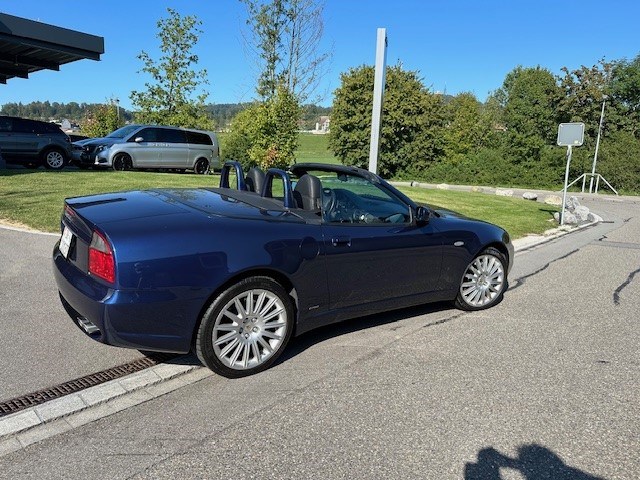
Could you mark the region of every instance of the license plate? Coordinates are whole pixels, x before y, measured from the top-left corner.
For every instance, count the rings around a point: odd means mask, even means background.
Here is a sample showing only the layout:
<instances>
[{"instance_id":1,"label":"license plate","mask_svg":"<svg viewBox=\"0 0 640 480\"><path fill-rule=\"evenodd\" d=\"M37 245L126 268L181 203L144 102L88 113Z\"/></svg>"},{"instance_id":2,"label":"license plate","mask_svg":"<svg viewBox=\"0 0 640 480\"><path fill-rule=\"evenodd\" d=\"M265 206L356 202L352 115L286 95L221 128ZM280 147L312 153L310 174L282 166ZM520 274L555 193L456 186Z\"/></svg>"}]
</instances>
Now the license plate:
<instances>
[{"instance_id":1,"label":"license plate","mask_svg":"<svg viewBox=\"0 0 640 480\"><path fill-rule=\"evenodd\" d=\"M59 248L61 253L63 257L67 258L73 237L72 231L65 225L60 242Z\"/></svg>"}]
</instances>

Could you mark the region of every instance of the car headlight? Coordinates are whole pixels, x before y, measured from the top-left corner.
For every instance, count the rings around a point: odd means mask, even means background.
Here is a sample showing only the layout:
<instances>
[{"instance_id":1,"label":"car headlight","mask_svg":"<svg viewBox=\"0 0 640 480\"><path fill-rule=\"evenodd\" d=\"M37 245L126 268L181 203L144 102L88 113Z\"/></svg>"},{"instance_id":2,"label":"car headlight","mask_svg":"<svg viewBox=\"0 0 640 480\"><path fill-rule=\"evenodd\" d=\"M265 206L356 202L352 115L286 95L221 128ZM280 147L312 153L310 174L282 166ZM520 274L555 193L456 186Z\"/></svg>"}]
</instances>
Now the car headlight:
<instances>
[{"instance_id":1,"label":"car headlight","mask_svg":"<svg viewBox=\"0 0 640 480\"><path fill-rule=\"evenodd\" d=\"M98 153L106 148L106 145L98 145L95 150L95 153Z\"/></svg>"}]
</instances>

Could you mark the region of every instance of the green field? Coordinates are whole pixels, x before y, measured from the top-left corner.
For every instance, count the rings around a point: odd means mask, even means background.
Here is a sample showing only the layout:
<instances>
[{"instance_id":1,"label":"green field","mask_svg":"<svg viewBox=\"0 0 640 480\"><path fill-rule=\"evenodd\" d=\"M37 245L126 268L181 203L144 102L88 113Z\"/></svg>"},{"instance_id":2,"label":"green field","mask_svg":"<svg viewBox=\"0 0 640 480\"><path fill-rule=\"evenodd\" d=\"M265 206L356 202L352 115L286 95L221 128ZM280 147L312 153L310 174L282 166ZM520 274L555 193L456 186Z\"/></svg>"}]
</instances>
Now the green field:
<instances>
[{"instance_id":1,"label":"green field","mask_svg":"<svg viewBox=\"0 0 640 480\"><path fill-rule=\"evenodd\" d=\"M334 156L332 152L328 148L328 135L316 135L308 133L299 133L298 139L299 145L296 155L296 161L300 163L305 162L334 163L341 163ZM225 141L226 133L218 133L222 153L224 156Z\"/></svg>"},{"instance_id":2,"label":"green field","mask_svg":"<svg viewBox=\"0 0 640 480\"><path fill-rule=\"evenodd\" d=\"M69 170L54 172L42 170L13 169L0 171L0 220L44 231L55 232L59 230L59 221L64 198L99 193L137 189L158 188L219 186L219 175L203 176L191 174L158 173L146 172L82 171ZM477 218L493 222L505 228L515 238L531 233L540 233L553 226L548 222L555 210L549 206L516 198L500 197L478 193L401 188L416 201L453 210Z\"/></svg>"},{"instance_id":3,"label":"green field","mask_svg":"<svg viewBox=\"0 0 640 480\"><path fill-rule=\"evenodd\" d=\"M296 158L297 162L311 162L340 164L339 161L328 148L328 135L317 135L306 133L301 133L299 136L299 147L296 153Z\"/></svg>"}]
</instances>

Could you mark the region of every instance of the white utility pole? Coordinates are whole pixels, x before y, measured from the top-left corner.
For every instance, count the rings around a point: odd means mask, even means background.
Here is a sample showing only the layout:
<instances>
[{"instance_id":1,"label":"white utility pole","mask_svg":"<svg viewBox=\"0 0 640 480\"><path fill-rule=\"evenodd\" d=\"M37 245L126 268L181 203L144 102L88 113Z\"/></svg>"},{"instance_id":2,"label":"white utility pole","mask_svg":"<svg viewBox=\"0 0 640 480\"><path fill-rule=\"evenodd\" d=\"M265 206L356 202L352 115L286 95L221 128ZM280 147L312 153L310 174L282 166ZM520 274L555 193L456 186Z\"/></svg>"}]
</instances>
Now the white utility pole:
<instances>
[{"instance_id":1,"label":"white utility pole","mask_svg":"<svg viewBox=\"0 0 640 480\"><path fill-rule=\"evenodd\" d=\"M369 171L377 174L377 166L380 137L381 116L385 85L386 67L386 54L387 40L385 28L377 28L377 40L375 70L373 98L372 121L370 143L369 166Z\"/></svg>"},{"instance_id":2,"label":"white utility pole","mask_svg":"<svg viewBox=\"0 0 640 480\"><path fill-rule=\"evenodd\" d=\"M604 115L605 107L607 96L604 94L603 99L602 107L596 144L594 157L592 165L592 169L591 176L590 180L589 193L592 193L594 178L595 174L598 154L601 135L603 124Z\"/></svg>"}]
</instances>

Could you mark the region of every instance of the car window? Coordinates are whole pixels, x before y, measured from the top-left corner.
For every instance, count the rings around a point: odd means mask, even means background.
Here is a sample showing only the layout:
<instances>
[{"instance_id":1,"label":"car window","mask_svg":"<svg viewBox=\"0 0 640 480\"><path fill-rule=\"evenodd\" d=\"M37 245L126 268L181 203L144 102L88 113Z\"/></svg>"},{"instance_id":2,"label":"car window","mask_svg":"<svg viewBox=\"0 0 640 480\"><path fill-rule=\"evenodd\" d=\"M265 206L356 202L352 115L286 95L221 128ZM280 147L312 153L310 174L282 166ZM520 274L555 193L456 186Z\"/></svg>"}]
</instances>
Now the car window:
<instances>
[{"instance_id":1,"label":"car window","mask_svg":"<svg viewBox=\"0 0 640 480\"><path fill-rule=\"evenodd\" d=\"M172 143L186 143L186 139L185 132L181 130L175 129L157 129L159 136L157 141L161 142Z\"/></svg>"},{"instance_id":2,"label":"car window","mask_svg":"<svg viewBox=\"0 0 640 480\"><path fill-rule=\"evenodd\" d=\"M138 125L129 125L120 128L112 132L108 135L107 134L107 138L124 138L126 137L140 128L140 126Z\"/></svg>"},{"instance_id":3,"label":"car window","mask_svg":"<svg viewBox=\"0 0 640 480\"><path fill-rule=\"evenodd\" d=\"M57 124L51 123L44 123L43 126L43 130L48 133L58 133L56 134L64 133Z\"/></svg>"},{"instance_id":4,"label":"car window","mask_svg":"<svg viewBox=\"0 0 640 480\"><path fill-rule=\"evenodd\" d=\"M212 145L213 143L210 136L206 134L200 132L186 131L187 138L187 142L193 144Z\"/></svg>"},{"instance_id":5,"label":"car window","mask_svg":"<svg viewBox=\"0 0 640 480\"><path fill-rule=\"evenodd\" d=\"M34 122L24 119L14 119L13 124L13 131L23 133L32 133L36 131L35 127Z\"/></svg>"},{"instance_id":6,"label":"car window","mask_svg":"<svg viewBox=\"0 0 640 480\"><path fill-rule=\"evenodd\" d=\"M0 131L7 132L13 131L12 130L12 126L13 124L12 119L8 118L0 118Z\"/></svg>"},{"instance_id":7,"label":"car window","mask_svg":"<svg viewBox=\"0 0 640 480\"><path fill-rule=\"evenodd\" d=\"M409 223L411 218L409 207L399 199L386 190L364 178L347 174L328 172L317 172L316 176L320 179L323 189L323 206L322 211L323 221L327 223L352 224L374 224Z\"/></svg>"},{"instance_id":8,"label":"car window","mask_svg":"<svg viewBox=\"0 0 640 480\"><path fill-rule=\"evenodd\" d=\"M161 129L155 128L144 128L138 132L133 135L128 141L135 141L135 139L141 137L144 142L155 142L159 141L160 133Z\"/></svg>"}]
</instances>

